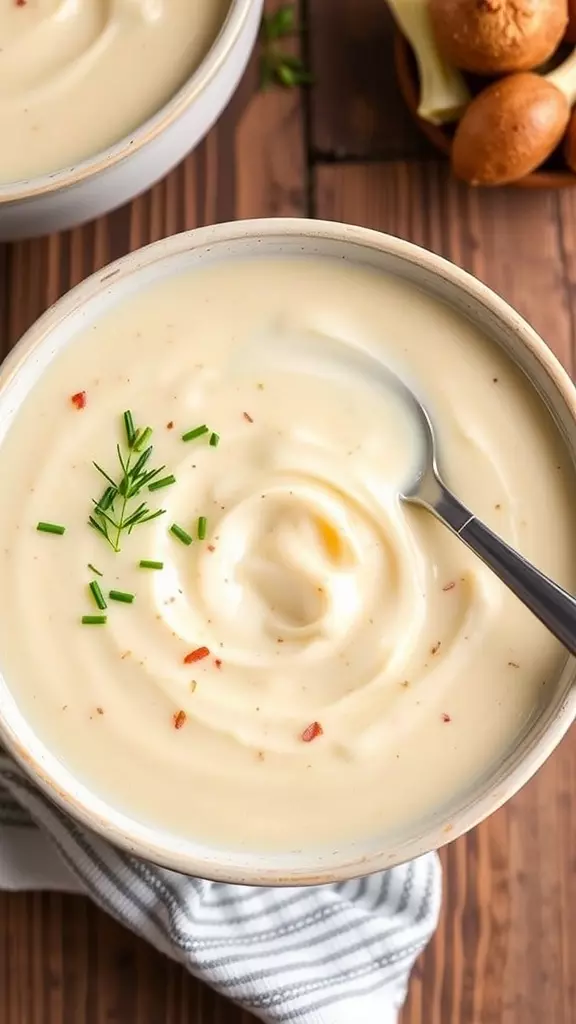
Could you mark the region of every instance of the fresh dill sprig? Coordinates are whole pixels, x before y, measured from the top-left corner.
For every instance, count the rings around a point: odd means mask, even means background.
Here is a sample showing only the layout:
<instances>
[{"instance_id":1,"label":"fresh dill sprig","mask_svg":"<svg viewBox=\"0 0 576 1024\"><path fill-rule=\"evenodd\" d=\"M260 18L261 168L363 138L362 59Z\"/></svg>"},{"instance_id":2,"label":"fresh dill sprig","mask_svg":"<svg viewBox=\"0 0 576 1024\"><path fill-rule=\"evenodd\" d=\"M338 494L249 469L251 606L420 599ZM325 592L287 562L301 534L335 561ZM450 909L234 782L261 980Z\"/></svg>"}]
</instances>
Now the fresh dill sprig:
<instances>
[{"instance_id":1,"label":"fresh dill sprig","mask_svg":"<svg viewBox=\"0 0 576 1024\"><path fill-rule=\"evenodd\" d=\"M95 462L93 464L100 475L105 479L107 486L99 499L92 499L94 509L88 520L90 525L105 538L115 552L119 552L121 537L124 532L131 533L135 526L149 522L164 514L164 510L151 511L146 502L142 502L133 508L134 500L165 468L150 469L148 464L153 452L153 445L144 448L152 434L152 429L148 427L141 429L135 428L131 411L122 414L126 437L124 453L119 443L117 447L117 456L120 467L119 477L116 479Z\"/></svg>"},{"instance_id":2,"label":"fresh dill sprig","mask_svg":"<svg viewBox=\"0 0 576 1024\"><path fill-rule=\"evenodd\" d=\"M278 48L277 41L295 35L295 4L284 4L274 13L264 15L261 23L260 88L264 90L275 84L288 88L311 84L313 77L300 57L293 55Z\"/></svg>"}]
</instances>

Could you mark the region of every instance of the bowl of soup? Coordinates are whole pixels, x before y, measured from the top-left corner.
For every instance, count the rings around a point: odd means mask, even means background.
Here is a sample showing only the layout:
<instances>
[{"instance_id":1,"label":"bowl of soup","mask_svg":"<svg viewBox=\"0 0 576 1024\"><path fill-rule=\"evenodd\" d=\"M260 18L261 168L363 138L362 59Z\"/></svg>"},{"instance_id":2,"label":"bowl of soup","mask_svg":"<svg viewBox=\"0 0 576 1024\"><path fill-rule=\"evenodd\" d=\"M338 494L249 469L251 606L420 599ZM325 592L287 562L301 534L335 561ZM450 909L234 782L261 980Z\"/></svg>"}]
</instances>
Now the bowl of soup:
<instances>
[{"instance_id":1,"label":"bowl of soup","mask_svg":"<svg viewBox=\"0 0 576 1024\"><path fill-rule=\"evenodd\" d=\"M67 0L9 0L0 10L0 241L59 231L103 214L142 193L180 161L200 141L225 108L247 64L259 27L263 0L82 0L72 3Z\"/></svg>"},{"instance_id":2,"label":"bowl of soup","mask_svg":"<svg viewBox=\"0 0 576 1024\"><path fill-rule=\"evenodd\" d=\"M373 376L356 372L358 349L395 370L418 391L433 415L447 482L478 516L564 587L576 590L575 487L576 405L573 385L543 341L501 298L452 264L405 241L357 227L302 220L266 220L213 226L159 241L98 272L59 301L23 337L0 372L0 472L6 488L0 511L0 737L29 774L68 814L137 855L202 878L277 885L326 882L376 871L438 847L473 826L516 792L553 750L575 717L574 664L559 644L478 559L433 517L398 500L402 478L412 471L420 437L410 411Z\"/></svg>"}]
</instances>

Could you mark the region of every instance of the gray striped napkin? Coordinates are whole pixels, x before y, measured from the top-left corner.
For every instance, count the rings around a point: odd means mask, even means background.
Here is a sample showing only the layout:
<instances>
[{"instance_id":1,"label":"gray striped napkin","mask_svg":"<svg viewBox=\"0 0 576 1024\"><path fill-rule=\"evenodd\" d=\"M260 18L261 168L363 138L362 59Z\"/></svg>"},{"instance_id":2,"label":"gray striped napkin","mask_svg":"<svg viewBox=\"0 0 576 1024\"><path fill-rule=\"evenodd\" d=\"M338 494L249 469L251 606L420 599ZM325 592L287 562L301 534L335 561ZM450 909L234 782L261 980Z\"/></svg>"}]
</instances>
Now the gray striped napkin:
<instances>
[{"instance_id":1,"label":"gray striped napkin","mask_svg":"<svg viewBox=\"0 0 576 1024\"><path fill-rule=\"evenodd\" d=\"M0 752L0 889L54 889L87 893L104 910L222 993L268 1024L396 1024L398 1011L404 1001L411 967L436 928L441 896L441 878L438 857L433 853L375 876L335 885L281 889L233 886L192 878L153 866L116 849L80 827L47 800L12 761Z\"/></svg>"}]
</instances>

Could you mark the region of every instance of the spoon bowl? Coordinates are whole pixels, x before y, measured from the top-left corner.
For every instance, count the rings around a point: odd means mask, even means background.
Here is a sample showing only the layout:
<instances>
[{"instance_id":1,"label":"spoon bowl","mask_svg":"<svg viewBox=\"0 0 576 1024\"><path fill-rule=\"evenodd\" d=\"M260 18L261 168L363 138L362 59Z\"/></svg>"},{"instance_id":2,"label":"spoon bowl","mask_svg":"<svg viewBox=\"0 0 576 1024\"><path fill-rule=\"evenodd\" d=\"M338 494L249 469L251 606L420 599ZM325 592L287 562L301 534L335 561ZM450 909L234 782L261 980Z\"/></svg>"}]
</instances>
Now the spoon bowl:
<instances>
[{"instance_id":1,"label":"spoon bowl","mask_svg":"<svg viewBox=\"0 0 576 1024\"><path fill-rule=\"evenodd\" d=\"M253 357L260 366L264 360L280 364L286 369L305 366L325 378L349 380L351 374L359 375L371 386L397 396L415 421L420 438L419 455L414 469L398 492L398 499L424 509L432 514L473 551L561 642L571 654L576 655L576 599L540 571L493 532L466 507L446 485L439 469L437 437L432 418L423 402L400 374L367 350L318 332L281 331L279 336L253 344L249 353L242 351L242 367Z\"/></svg>"}]
</instances>

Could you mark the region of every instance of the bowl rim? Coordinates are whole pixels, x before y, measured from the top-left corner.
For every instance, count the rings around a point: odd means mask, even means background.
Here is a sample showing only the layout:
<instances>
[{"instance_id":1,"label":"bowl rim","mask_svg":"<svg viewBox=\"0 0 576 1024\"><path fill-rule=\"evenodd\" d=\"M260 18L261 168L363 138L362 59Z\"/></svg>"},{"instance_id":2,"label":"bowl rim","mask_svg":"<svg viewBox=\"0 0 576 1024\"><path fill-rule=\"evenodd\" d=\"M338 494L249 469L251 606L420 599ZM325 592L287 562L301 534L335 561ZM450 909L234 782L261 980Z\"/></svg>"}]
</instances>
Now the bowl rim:
<instances>
[{"instance_id":1,"label":"bowl rim","mask_svg":"<svg viewBox=\"0 0 576 1024\"><path fill-rule=\"evenodd\" d=\"M190 107L207 87L226 62L241 35L252 10L260 4L260 0L230 0L230 5L224 21L210 48L199 65L168 101L130 133L111 145L76 163L41 175L0 184L0 206L51 194L81 183L121 163L158 137Z\"/></svg>"},{"instance_id":2,"label":"bowl rim","mask_svg":"<svg viewBox=\"0 0 576 1024\"><path fill-rule=\"evenodd\" d=\"M27 745L0 706L0 739L31 778L56 805L103 838L141 858L193 876L235 884L287 886L320 884L341 881L380 871L443 846L467 832L500 807L528 781L557 746L576 717L576 686L572 684L551 716L512 767L496 782L488 782L458 813L456 822L448 828L430 825L424 835L412 839L390 855L386 849L367 854L343 852L338 860L323 864L311 853L304 867L254 865L248 852L245 863L240 863L241 855L234 853L238 863L230 863L226 854L208 849L199 856L183 850L183 841L168 835L159 827L146 827L115 810L84 785L89 800L82 800L73 790L78 780L65 768L67 786L43 765L41 752L30 750L31 745L47 749L39 738ZM195 250L238 242L301 241L303 246L325 241L357 246L360 252L375 251L389 255L443 281L495 317L537 361L576 425L576 387L553 353L530 325L507 303L483 283L449 261L413 243L371 229L329 221L318 221L299 218L271 218L232 222L195 229L154 242L102 268L63 296L33 324L12 350L0 371L0 391L4 390L33 351L46 344L62 322L86 306L110 287L110 282L129 278L146 268L162 268L166 261ZM99 811L86 805L98 802ZM48 751L54 763L58 759Z\"/></svg>"}]
</instances>

